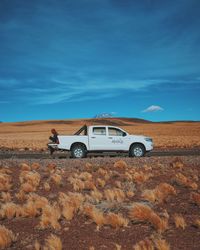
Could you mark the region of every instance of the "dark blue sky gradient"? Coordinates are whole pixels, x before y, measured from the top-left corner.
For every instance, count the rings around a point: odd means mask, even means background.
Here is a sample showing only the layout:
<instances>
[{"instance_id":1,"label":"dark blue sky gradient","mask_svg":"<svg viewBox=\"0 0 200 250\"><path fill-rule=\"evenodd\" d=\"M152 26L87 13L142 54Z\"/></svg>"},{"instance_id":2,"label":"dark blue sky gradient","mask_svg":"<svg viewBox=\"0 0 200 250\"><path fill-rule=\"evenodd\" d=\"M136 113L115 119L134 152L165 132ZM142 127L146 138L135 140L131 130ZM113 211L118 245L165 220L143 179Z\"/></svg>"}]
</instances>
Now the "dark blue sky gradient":
<instances>
[{"instance_id":1,"label":"dark blue sky gradient","mask_svg":"<svg viewBox=\"0 0 200 250\"><path fill-rule=\"evenodd\" d=\"M167 1L153 0L41 0L30 1L24 0L0 0L0 121L14 121L92 117L96 114L104 112L115 112L115 116L144 118L155 121L170 120L200 120L200 17L199 13L200 7L200 0L171 0ZM164 111L142 112L152 105L160 106Z\"/></svg>"}]
</instances>

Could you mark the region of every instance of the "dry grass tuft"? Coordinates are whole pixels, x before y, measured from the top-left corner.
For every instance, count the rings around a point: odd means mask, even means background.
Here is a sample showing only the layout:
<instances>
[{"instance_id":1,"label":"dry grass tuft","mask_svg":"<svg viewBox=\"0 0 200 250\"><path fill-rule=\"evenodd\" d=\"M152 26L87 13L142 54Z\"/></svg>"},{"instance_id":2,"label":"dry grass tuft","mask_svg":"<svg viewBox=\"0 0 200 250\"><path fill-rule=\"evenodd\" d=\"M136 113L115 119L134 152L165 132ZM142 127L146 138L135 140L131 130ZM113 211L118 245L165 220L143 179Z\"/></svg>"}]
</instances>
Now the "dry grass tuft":
<instances>
[{"instance_id":1,"label":"dry grass tuft","mask_svg":"<svg viewBox=\"0 0 200 250\"><path fill-rule=\"evenodd\" d=\"M185 219L184 219L182 215L178 214L175 214L174 216L174 220L176 228L180 228L185 229L186 225Z\"/></svg>"},{"instance_id":2,"label":"dry grass tuft","mask_svg":"<svg viewBox=\"0 0 200 250\"><path fill-rule=\"evenodd\" d=\"M151 176L152 178L152 174L148 173L145 173L141 171L137 172L136 171L133 175L133 180L138 184L139 184L146 182Z\"/></svg>"},{"instance_id":3,"label":"dry grass tuft","mask_svg":"<svg viewBox=\"0 0 200 250\"><path fill-rule=\"evenodd\" d=\"M46 169L50 172L52 172L57 168L56 164L52 163L49 163L46 168L48 168Z\"/></svg>"},{"instance_id":4,"label":"dry grass tuft","mask_svg":"<svg viewBox=\"0 0 200 250\"><path fill-rule=\"evenodd\" d=\"M20 201L23 201L27 199L27 196L23 190L18 190L20 191L16 194L15 193L15 197Z\"/></svg>"},{"instance_id":5,"label":"dry grass tuft","mask_svg":"<svg viewBox=\"0 0 200 250\"><path fill-rule=\"evenodd\" d=\"M106 183L103 179L99 178L97 178L96 182L97 186L104 188L102 187L104 187Z\"/></svg>"},{"instance_id":6,"label":"dry grass tuft","mask_svg":"<svg viewBox=\"0 0 200 250\"><path fill-rule=\"evenodd\" d=\"M40 168L40 164L38 163L32 163L31 167L33 171L34 170L38 170Z\"/></svg>"},{"instance_id":7,"label":"dry grass tuft","mask_svg":"<svg viewBox=\"0 0 200 250\"><path fill-rule=\"evenodd\" d=\"M22 163L21 166L21 170L24 171L31 171L31 167L27 164L26 163Z\"/></svg>"},{"instance_id":8,"label":"dry grass tuft","mask_svg":"<svg viewBox=\"0 0 200 250\"><path fill-rule=\"evenodd\" d=\"M122 160L118 160L120 161L116 161L114 164L114 168L121 170L124 170L128 168L128 166L126 162Z\"/></svg>"},{"instance_id":9,"label":"dry grass tuft","mask_svg":"<svg viewBox=\"0 0 200 250\"><path fill-rule=\"evenodd\" d=\"M15 217L19 210L19 206L12 202L8 202L8 203L3 204L0 211L0 214L2 218L6 218L11 219Z\"/></svg>"},{"instance_id":10,"label":"dry grass tuft","mask_svg":"<svg viewBox=\"0 0 200 250\"><path fill-rule=\"evenodd\" d=\"M124 201L125 197L126 197L124 192L123 191L123 190L116 188L112 188L114 189L108 189L104 190L104 194L106 199L111 202L115 201L120 202Z\"/></svg>"},{"instance_id":11,"label":"dry grass tuft","mask_svg":"<svg viewBox=\"0 0 200 250\"><path fill-rule=\"evenodd\" d=\"M61 175L55 173L50 176L50 180L51 180L57 185L61 185L62 177Z\"/></svg>"},{"instance_id":12,"label":"dry grass tuft","mask_svg":"<svg viewBox=\"0 0 200 250\"><path fill-rule=\"evenodd\" d=\"M118 214L112 213L111 212L107 214L106 219L106 223L107 225L111 225L114 228L122 227L126 227L128 224L128 219L126 219L120 214Z\"/></svg>"},{"instance_id":13,"label":"dry grass tuft","mask_svg":"<svg viewBox=\"0 0 200 250\"><path fill-rule=\"evenodd\" d=\"M37 250L41 250L42 249L40 243L36 240L34 244L34 249Z\"/></svg>"},{"instance_id":14,"label":"dry grass tuft","mask_svg":"<svg viewBox=\"0 0 200 250\"><path fill-rule=\"evenodd\" d=\"M49 192L51 188L48 182L45 182L43 186L44 186L44 190L48 192L48 190Z\"/></svg>"},{"instance_id":15,"label":"dry grass tuft","mask_svg":"<svg viewBox=\"0 0 200 250\"><path fill-rule=\"evenodd\" d=\"M142 197L151 202L156 202L160 203L167 199L169 195L176 195L176 191L174 187L169 184L165 183L160 183L155 189L151 190L144 190L142 196Z\"/></svg>"},{"instance_id":16,"label":"dry grass tuft","mask_svg":"<svg viewBox=\"0 0 200 250\"><path fill-rule=\"evenodd\" d=\"M164 239L158 238L157 239L152 236L150 238L146 238L143 240L142 240L139 242L134 246L134 250L170 250L170 246L169 245Z\"/></svg>"},{"instance_id":17,"label":"dry grass tuft","mask_svg":"<svg viewBox=\"0 0 200 250\"><path fill-rule=\"evenodd\" d=\"M146 239L140 241L135 245L134 246L134 250L155 250L153 242L151 240L147 238L144 238Z\"/></svg>"},{"instance_id":18,"label":"dry grass tuft","mask_svg":"<svg viewBox=\"0 0 200 250\"><path fill-rule=\"evenodd\" d=\"M137 203L135 203L129 212L129 218L133 220L137 220L151 223L154 227L156 229L161 232L166 230L168 226L168 223L166 219L162 219L148 206L143 204Z\"/></svg>"},{"instance_id":19,"label":"dry grass tuft","mask_svg":"<svg viewBox=\"0 0 200 250\"><path fill-rule=\"evenodd\" d=\"M92 175L89 173L87 172L83 172L77 177L83 181L90 180L92 180Z\"/></svg>"},{"instance_id":20,"label":"dry grass tuft","mask_svg":"<svg viewBox=\"0 0 200 250\"><path fill-rule=\"evenodd\" d=\"M10 202L11 200L11 196L9 192L2 192L1 195L1 199L0 200L5 203L6 202Z\"/></svg>"},{"instance_id":21,"label":"dry grass tuft","mask_svg":"<svg viewBox=\"0 0 200 250\"><path fill-rule=\"evenodd\" d=\"M28 183L34 187L38 187L40 182L40 180L41 178L39 173L38 172L28 171L24 171L20 173L20 178L19 176L20 182L21 184L26 183Z\"/></svg>"},{"instance_id":22,"label":"dry grass tuft","mask_svg":"<svg viewBox=\"0 0 200 250\"><path fill-rule=\"evenodd\" d=\"M0 249L5 249L9 247L16 239L16 238L11 230L8 230L5 226L1 226L0 224Z\"/></svg>"},{"instance_id":23,"label":"dry grass tuft","mask_svg":"<svg viewBox=\"0 0 200 250\"><path fill-rule=\"evenodd\" d=\"M94 201L98 203L102 200L103 196L103 194L99 191L96 189L92 191L91 192L90 196L94 199Z\"/></svg>"},{"instance_id":24,"label":"dry grass tuft","mask_svg":"<svg viewBox=\"0 0 200 250\"><path fill-rule=\"evenodd\" d=\"M61 192L59 194L59 203L61 206L61 212L63 216L66 220L71 220L74 216L75 214L81 206L84 200L84 198L82 194L76 193L70 193L67 195Z\"/></svg>"},{"instance_id":25,"label":"dry grass tuft","mask_svg":"<svg viewBox=\"0 0 200 250\"><path fill-rule=\"evenodd\" d=\"M45 241L45 247L44 245L43 250L62 250L62 244L61 240L58 236L51 234Z\"/></svg>"},{"instance_id":26,"label":"dry grass tuft","mask_svg":"<svg viewBox=\"0 0 200 250\"><path fill-rule=\"evenodd\" d=\"M12 185L11 184L11 178L8 174L4 173L0 173L0 191L9 191Z\"/></svg>"},{"instance_id":27,"label":"dry grass tuft","mask_svg":"<svg viewBox=\"0 0 200 250\"><path fill-rule=\"evenodd\" d=\"M133 191L129 190L126 192L126 196L129 198L131 198L135 196L135 193Z\"/></svg>"},{"instance_id":28,"label":"dry grass tuft","mask_svg":"<svg viewBox=\"0 0 200 250\"><path fill-rule=\"evenodd\" d=\"M73 186L74 191L80 191L84 189L85 187L85 185L83 181L79 179L73 177L69 177L68 180Z\"/></svg>"},{"instance_id":29,"label":"dry grass tuft","mask_svg":"<svg viewBox=\"0 0 200 250\"><path fill-rule=\"evenodd\" d=\"M161 239L158 239L154 240L154 243L156 247L156 250L170 250L170 245L165 241L167 240Z\"/></svg>"},{"instance_id":30,"label":"dry grass tuft","mask_svg":"<svg viewBox=\"0 0 200 250\"><path fill-rule=\"evenodd\" d=\"M176 159L169 164L174 168L176 168L182 170L185 165L184 164L182 160L177 157L178 158L174 158Z\"/></svg>"},{"instance_id":31,"label":"dry grass tuft","mask_svg":"<svg viewBox=\"0 0 200 250\"><path fill-rule=\"evenodd\" d=\"M196 204L200 207L200 194L195 192L192 192L190 196L190 198L192 201L192 202Z\"/></svg>"},{"instance_id":32,"label":"dry grass tuft","mask_svg":"<svg viewBox=\"0 0 200 250\"><path fill-rule=\"evenodd\" d=\"M178 173L177 175L176 173L175 179L176 183L183 186L188 187L194 190L197 190L198 189L198 185L194 182L192 181L184 175L182 173Z\"/></svg>"},{"instance_id":33,"label":"dry grass tuft","mask_svg":"<svg viewBox=\"0 0 200 250\"><path fill-rule=\"evenodd\" d=\"M83 207L83 213L95 222L97 226L101 226L105 224L106 224L106 219L103 213L97 209L92 205L87 205Z\"/></svg>"},{"instance_id":34,"label":"dry grass tuft","mask_svg":"<svg viewBox=\"0 0 200 250\"><path fill-rule=\"evenodd\" d=\"M23 207L23 217L37 217L35 216L39 215L39 211L38 211L36 206L34 202L30 201L28 201Z\"/></svg>"},{"instance_id":35,"label":"dry grass tuft","mask_svg":"<svg viewBox=\"0 0 200 250\"><path fill-rule=\"evenodd\" d=\"M26 193L35 192L36 190L35 186L34 186L31 184L27 182L26 182L22 184L20 189L22 193L23 192Z\"/></svg>"},{"instance_id":36,"label":"dry grass tuft","mask_svg":"<svg viewBox=\"0 0 200 250\"><path fill-rule=\"evenodd\" d=\"M44 229L50 227L55 228L53 229L59 230L61 228L59 223L58 220L59 220L61 216L61 212L59 207L56 204L52 206L51 205L47 205L42 208L42 214L40 218L40 221L39 228Z\"/></svg>"}]
</instances>

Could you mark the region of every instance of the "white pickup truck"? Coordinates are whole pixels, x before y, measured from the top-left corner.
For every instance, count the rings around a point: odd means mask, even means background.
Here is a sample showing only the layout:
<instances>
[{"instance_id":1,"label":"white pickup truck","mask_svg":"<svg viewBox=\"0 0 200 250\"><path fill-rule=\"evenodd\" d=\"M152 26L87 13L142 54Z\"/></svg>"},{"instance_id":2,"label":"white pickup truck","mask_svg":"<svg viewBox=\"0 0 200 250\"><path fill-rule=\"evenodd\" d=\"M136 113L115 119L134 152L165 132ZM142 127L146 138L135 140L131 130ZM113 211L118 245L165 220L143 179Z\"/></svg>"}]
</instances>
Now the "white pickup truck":
<instances>
[{"instance_id":1,"label":"white pickup truck","mask_svg":"<svg viewBox=\"0 0 200 250\"><path fill-rule=\"evenodd\" d=\"M144 136L138 135L131 135L122 129L117 127L100 125L96 126L88 126L84 125L82 128L73 135L58 135L58 144L53 143L48 145L57 150L65 150L70 151L73 158L82 158L86 157L88 152L128 152L131 157L135 156L136 157L140 157L144 156L146 152L153 150L153 143L152 138Z\"/></svg>"}]
</instances>

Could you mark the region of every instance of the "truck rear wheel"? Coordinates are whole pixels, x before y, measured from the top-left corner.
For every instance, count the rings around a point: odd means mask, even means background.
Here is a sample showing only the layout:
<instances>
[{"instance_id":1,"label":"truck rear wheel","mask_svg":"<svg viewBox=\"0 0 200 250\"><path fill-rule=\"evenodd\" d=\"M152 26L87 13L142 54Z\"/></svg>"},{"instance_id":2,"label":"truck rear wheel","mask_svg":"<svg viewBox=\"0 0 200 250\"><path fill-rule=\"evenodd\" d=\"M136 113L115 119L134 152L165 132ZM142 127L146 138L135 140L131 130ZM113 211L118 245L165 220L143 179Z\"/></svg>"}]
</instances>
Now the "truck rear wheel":
<instances>
[{"instance_id":1,"label":"truck rear wheel","mask_svg":"<svg viewBox=\"0 0 200 250\"><path fill-rule=\"evenodd\" d=\"M72 147L71 151L72 157L75 158L85 158L87 153L85 146L81 144L76 144Z\"/></svg>"},{"instance_id":2,"label":"truck rear wheel","mask_svg":"<svg viewBox=\"0 0 200 250\"><path fill-rule=\"evenodd\" d=\"M143 157L145 154L145 149L143 145L141 144L133 144L130 149L129 154L130 157Z\"/></svg>"}]
</instances>

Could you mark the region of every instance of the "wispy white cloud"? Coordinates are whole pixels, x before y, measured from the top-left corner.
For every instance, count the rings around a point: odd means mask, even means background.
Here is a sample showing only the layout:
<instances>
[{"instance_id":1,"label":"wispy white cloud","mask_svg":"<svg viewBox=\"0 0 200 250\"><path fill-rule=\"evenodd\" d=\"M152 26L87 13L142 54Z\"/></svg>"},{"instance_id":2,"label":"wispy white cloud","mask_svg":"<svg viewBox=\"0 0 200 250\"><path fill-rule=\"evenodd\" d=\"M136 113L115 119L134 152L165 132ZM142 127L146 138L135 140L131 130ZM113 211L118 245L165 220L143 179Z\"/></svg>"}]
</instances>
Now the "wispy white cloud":
<instances>
[{"instance_id":1,"label":"wispy white cloud","mask_svg":"<svg viewBox=\"0 0 200 250\"><path fill-rule=\"evenodd\" d=\"M152 105L150 106L141 112L146 112L144 113L148 112L152 112L163 111L165 110L161 107L157 105Z\"/></svg>"}]
</instances>

